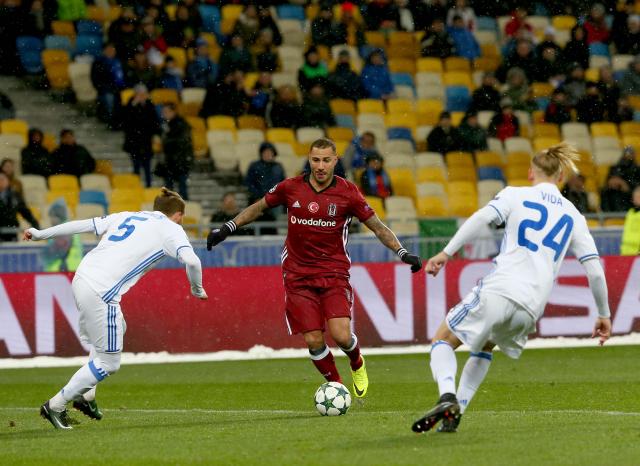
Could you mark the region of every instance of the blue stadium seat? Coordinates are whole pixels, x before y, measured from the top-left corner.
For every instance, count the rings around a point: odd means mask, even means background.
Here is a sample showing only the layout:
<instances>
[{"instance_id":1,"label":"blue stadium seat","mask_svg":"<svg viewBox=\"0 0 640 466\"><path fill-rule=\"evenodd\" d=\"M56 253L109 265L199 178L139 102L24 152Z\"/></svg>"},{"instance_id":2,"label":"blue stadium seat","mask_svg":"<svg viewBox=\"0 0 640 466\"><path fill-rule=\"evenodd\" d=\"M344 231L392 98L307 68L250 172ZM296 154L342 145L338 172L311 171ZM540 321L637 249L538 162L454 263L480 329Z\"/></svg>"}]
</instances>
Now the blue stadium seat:
<instances>
[{"instance_id":1,"label":"blue stadium seat","mask_svg":"<svg viewBox=\"0 0 640 466\"><path fill-rule=\"evenodd\" d=\"M478 178L480 181L485 180L498 180L505 181L504 176L502 170L498 167L485 166L478 168Z\"/></svg>"},{"instance_id":2,"label":"blue stadium seat","mask_svg":"<svg viewBox=\"0 0 640 466\"><path fill-rule=\"evenodd\" d=\"M70 38L66 36L58 35L50 35L45 37L44 45L46 49L54 49L63 50L67 51L70 55L73 53L73 47Z\"/></svg>"},{"instance_id":3,"label":"blue stadium seat","mask_svg":"<svg viewBox=\"0 0 640 466\"><path fill-rule=\"evenodd\" d=\"M347 127L355 130L356 126L353 118L351 115L341 114L336 114L335 116L336 122L336 126L343 127Z\"/></svg>"},{"instance_id":4,"label":"blue stadium seat","mask_svg":"<svg viewBox=\"0 0 640 466\"><path fill-rule=\"evenodd\" d=\"M95 21L91 20L78 20L76 24L76 30L78 35L88 35L92 34L97 35L102 35L102 28L101 24Z\"/></svg>"},{"instance_id":5,"label":"blue stadium seat","mask_svg":"<svg viewBox=\"0 0 640 466\"><path fill-rule=\"evenodd\" d=\"M108 206L109 204L106 196L104 192L95 190L82 190L79 194L79 202L85 204L83 203L99 204L103 206L105 210L105 214L108 210Z\"/></svg>"},{"instance_id":6,"label":"blue stadium seat","mask_svg":"<svg viewBox=\"0 0 640 466\"><path fill-rule=\"evenodd\" d=\"M221 21L221 16L219 8L215 6L211 5L201 5L200 4L198 8L202 19L202 31L216 34L217 36L221 35L220 25Z\"/></svg>"},{"instance_id":7,"label":"blue stadium seat","mask_svg":"<svg viewBox=\"0 0 640 466\"><path fill-rule=\"evenodd\" d=\"M590 55L603 56L608 57L610 56L608 44L597 42L593 42L595 43L591 43L589 47L590 51Z\"/></svg>"},{"instance_id":8,"label":"blue stadium seat","mask_svg":"<svg viewBox=\"0 0 640 466\"><path fill-rule=\"evenodd\" d=\"M76 55L90 55L94 57L100 56L102 52L102 37L98 35L78 35L76 39Z\"/></svg>"},{"instance_id":9,"label":"blue stadium seat","mask_svg":"<svg viewBox=\"0 0 640 466\"><path fill-rule=\"evenodd\" d=\"M27 73L32 74L37 74L42 73L44 69L41 59L41 53L44 48L42 40L37 37L29 36L19 36L16 40L16 47L22 66Z\"/></svg>"},{"instance_id":10,"label":"blue stadium seat","mask_svg":"<svg viewBox=\"0 0 640 466\"><path fill-rule=\"evenodd\" d=\"M498 31L498 25L496 19L492 17L481 16L477 18L477 22L478 30Z\"/></svg>"},{"instance_id":11,"label":"blue stadium seat","mask_svg":"<svg viewBox=\"0 0 640 466\"><path fill-rule=\"evenodd\" d=\"M414 87L413 79L411 75L407 73L392 73L391 75L391 79L394 86L399 85L404 85Z\"/></svg>"},{"instance_id":12,"label":"blue stadium seat","mask_svg":"<svg viewBox=\"0 0 640 466\"><path fill-rule=\"evenodd\" d=\"M446 95L446 109L451 112L456 111L466 111L470 103L471 98L469 90L466 86L447 86L445 91Z\"/></svg>"},{"instance_id":13,"label":"blue stadium seat","mask_svg":"<svg viewBox=\"0 0 640 466\"><path fill-rule=\"evenodd\" d=\"M306 21L305 13L303 7L299 5L281 5L277 7L277 14L279 19L293 19L302 21Z\"/></svg>"},{"instance_id":14,"label":"blue stadium seat","mask_svg":"<svg viewBox=\"0 0 640 466\"><path fill-rule=\"evenodd\" d=\"M627 70L617 70L619 71L614 71L613 76L615 81L618 82L623 78L626 71Z\"/></svg>"},{"instance_id":15,"label":"blue stadium seat","mask_svg":"<svg viewBox=\"0 0 640 466\"><path fill-rule=\"evenodd\" d=\"M403 140L407 140L415 144L412 133L410 129L406 127L392 127L387 129L387 138L390 140L399 139Z\"/></svg>"}]
</instances>

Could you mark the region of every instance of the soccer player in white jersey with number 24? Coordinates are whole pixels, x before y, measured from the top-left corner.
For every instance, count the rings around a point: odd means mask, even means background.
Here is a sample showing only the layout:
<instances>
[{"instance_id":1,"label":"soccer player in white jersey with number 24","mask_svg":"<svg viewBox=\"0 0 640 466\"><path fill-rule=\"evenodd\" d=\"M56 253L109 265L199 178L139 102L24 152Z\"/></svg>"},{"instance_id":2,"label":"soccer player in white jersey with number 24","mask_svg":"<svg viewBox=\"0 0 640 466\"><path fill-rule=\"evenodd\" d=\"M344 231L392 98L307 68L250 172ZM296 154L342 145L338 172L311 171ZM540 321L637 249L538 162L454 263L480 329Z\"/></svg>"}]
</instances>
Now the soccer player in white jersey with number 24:
<instances>
[{"instance_id":1,"label":"soccer player in white jersey with number 24","mask_svg":"<svg viewBox=\"0 0 640 466\"><path fill-rule=\"evenodd\" d=\"M40 414L58 429L70 429L66 408L66 403L73 402L73 407L93 419L101 419L102 415L95 402L95 388L98 383L119 369L126 325L120 307L120 299L145 273L167 255L185 264L192 294L199 299L208 299L202 284L202 273L200 261L194 252L186 234L181 226L186 202L176 193L163 188L160 195L155 198L153 212L121 212L104 217L70 222L40 231L32 227L24 232L24 240L42 240L64 235L93 232L102 238L97 246L84 257L79 266L72 283L73 294L78 308L81 339L91 345L90 360L74 374L65 387L52 398L41 406Z\"/></svg>"},{"instance_id":2,"label":"soccer player in white jersey with number 24","mask_svg":"<svg viewBox=\"0 0 640 466\"><path fill-rule=\"evenodd\" d=\"M506 224L501 250L495 261L495 268L458 305L451 309L435 335L432 346L430 363L433 377L439 387L440 399L431 411L413 424L412 430L419 433L428 431L442 420L439 432L456 432L461 416L487 374L492 358L492 350L496 345L509 357L517 359L523 350L529 333L535 332L537 321L541 318L565 254L569 248L583 266L598 309L598 315L592 337L599 337L601 346L609 338L611 327L607 285L594 240L589 232L586 221L570 201L563 197L557 187L564 175L576 170L574 161L579 159L578 152L563 142L533 156L529 174L532 187L507 187L483 208L474 213L460 228L442 252L430 259L426 267L427 272L436 276L451 257L466 243L472 240L477 229L484 224ZM462 372L457 390L455 384L457 365L454 350L463 343L471 348L471 354Z\"/></svg>"}]
</instances>

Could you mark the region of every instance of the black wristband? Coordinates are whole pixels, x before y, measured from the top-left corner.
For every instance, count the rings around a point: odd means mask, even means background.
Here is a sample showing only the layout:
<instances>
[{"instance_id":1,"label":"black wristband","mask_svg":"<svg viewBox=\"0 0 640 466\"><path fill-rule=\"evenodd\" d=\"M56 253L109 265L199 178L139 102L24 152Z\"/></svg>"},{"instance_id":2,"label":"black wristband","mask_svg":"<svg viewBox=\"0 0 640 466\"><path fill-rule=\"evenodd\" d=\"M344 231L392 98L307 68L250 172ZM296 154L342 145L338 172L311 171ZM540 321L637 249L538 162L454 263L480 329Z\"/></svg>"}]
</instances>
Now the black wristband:
<instances>
[{"instance_id":1,"label":"black wristband","mask_svg":"<svg viewBox=\"0 0 640 466\"><path fill-rule=\"evenodd\" d=\"M231 220L227 222L223 225L228 229L228 234L232 234L237 230L237 226L233 220Z\"/></svg>"},{"instance_id":2,"label":"black wristband","mask_svg":"<svg viewBox=\"0 0 640 466\"><path fill-rule=\"evenodd\" d=\"M408 255L408 252L404 247L400 247L396 252L396 253L399 257L401 260L407 253Z\"/></svg>"}]
</instances>

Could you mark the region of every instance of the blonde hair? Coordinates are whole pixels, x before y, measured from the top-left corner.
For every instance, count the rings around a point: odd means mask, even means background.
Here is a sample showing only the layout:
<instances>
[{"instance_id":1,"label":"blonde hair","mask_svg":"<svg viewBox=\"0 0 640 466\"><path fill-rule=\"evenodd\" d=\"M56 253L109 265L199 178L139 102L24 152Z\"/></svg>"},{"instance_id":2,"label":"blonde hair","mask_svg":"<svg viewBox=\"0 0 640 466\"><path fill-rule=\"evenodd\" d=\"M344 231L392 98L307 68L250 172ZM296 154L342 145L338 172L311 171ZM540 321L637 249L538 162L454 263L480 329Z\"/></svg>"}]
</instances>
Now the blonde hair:
<instances>
[{"instance_id":1,"label":"blonde hair","mask_svg":"<svg viewBox=\"0 0 640 466\"><path fill-rule=\"evenodd\" d=\"M565 141L564 141L540 152L535 155L532 160L532 164L547 176L550 177L563 175L568 176L574 173L579 173L575 163L580 159L580 155L577 149Z\"/></svg>"},{"instance_id":2,"label":"blonde hair","mask_svg":"<svg viewBox=\"0 0 640 466\"><path fill-rule=\"evenodd\" d=\"M184 213L186 204L180 195L176 192L170 190L165 187L161 187L161 192L154 200L154 205L153 207L154 211L160 211L169 217L177 212Z\"/></svg>"}]
</instances>

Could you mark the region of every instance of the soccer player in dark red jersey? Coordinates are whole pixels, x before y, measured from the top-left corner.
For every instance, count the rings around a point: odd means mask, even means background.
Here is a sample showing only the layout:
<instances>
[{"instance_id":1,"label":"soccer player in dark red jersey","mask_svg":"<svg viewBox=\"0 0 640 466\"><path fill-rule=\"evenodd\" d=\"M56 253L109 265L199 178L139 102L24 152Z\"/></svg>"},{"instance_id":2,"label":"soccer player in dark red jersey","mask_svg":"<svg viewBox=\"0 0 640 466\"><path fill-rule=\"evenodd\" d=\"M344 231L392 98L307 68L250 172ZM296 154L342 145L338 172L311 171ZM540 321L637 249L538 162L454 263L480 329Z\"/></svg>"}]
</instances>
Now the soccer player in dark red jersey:
<instances>
[{"instance_id":1,"label":"soccer player in dark red jersey","mask_svg":"<svg viewBox=\"0 0 640 466\"><path fill-rule=\"evenodd\" d=\"M313 363L326 380L342 382L333 357L324 340L325 322L331 336L350 360L353 382L353 390L356 397L364 397L368 388L368 377L356 335L351 332L351 320L353 301L353 292L349 282L350 258L347 249L348 229L353 215L372 230L383 244L397 253L401 260L410 265L413 273L422 270L421 258L411 254L402 246L393 232L380 221L355 184L333 174L338 160L335 143L328 138L321 138L311 144L309 153L310 173L287 179L273 187L264 197L238 214L234 219L211 231L207 239L207 250L220 243L239 228L256 220L264 210L284 205L288 212L288 233L282 254L282 265L285 289L286 319L291 334L302 333Z\"/></svg>"}]
</instances>

